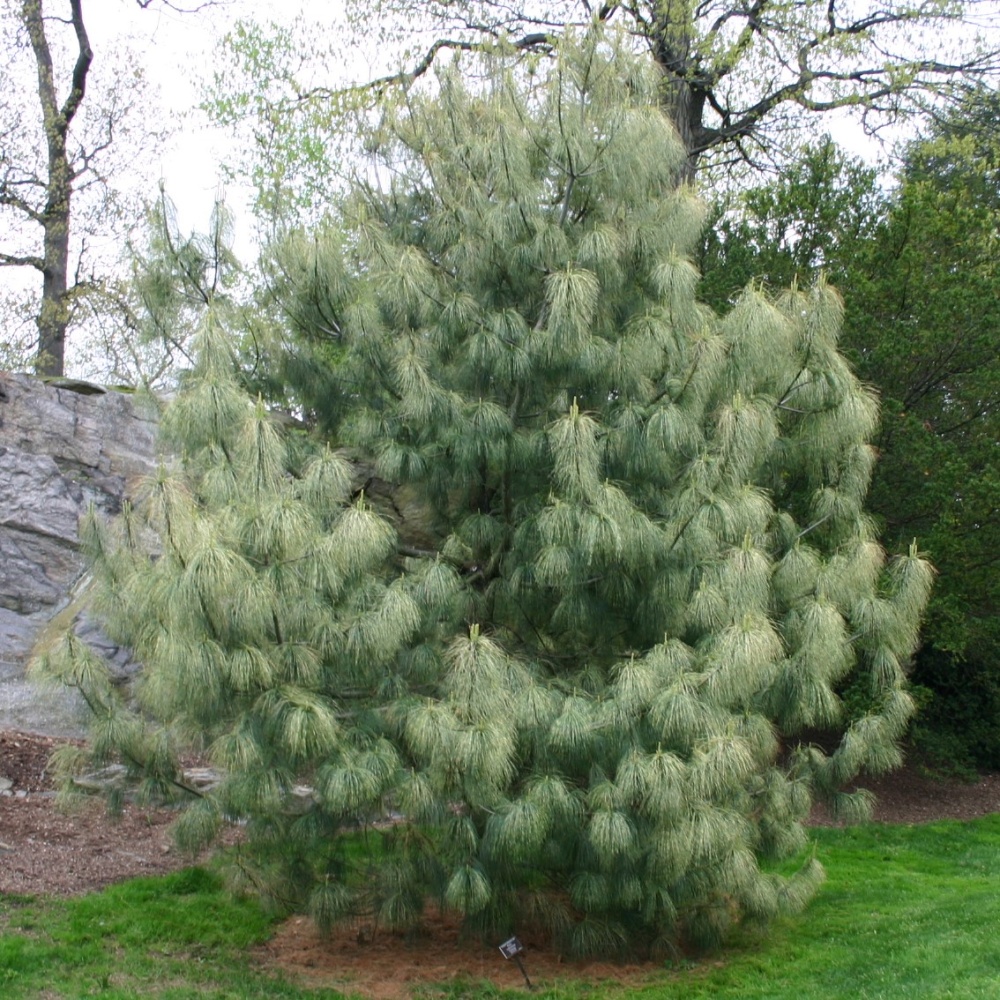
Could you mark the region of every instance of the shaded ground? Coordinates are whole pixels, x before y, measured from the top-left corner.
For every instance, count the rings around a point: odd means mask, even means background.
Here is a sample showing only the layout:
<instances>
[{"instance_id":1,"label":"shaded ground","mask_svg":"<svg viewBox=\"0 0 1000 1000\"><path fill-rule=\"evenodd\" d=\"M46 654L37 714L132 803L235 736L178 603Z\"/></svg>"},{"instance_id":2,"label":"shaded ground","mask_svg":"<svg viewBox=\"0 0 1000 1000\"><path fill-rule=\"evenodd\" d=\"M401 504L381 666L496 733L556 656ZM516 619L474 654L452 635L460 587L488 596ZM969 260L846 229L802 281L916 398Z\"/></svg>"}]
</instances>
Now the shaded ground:
<instances>
[{"instance_id":1,"label":"shaded ground","mask_svg":"<svg viewBox=\"0 0 1000 1000\"><path fill-rule=\"evenodd\" d=\"M50 754L63 740L12 731L0 731L0 893L75 896L130 877L167 872L185 866L190 860L173 849L168 828L175 812L127 806L121 819L109 820L100 802L90 801L69 814L57 809L46 765ZM364 928L346 927L330 939L321 939L305 918L287 920L258 955L259 961L314 982L337 986L381 1000L406 997L421 984L451 979L490 980L502 988L524 985L515 963L504 961L496 948L460 940L456 922L432 913L422 936L408 939L382 933L370 942ZM864 783L879 797L874 817L882 822L917 823L944 818L968 819L1000 811L1000 774L983 775L976 783L930 779L916 767L910 766L885 778ZM622 966L597 963L570 963L526 938L526 968L533 981L614 979L617 983L639 984L662 967L655 964ZM814 819L821 824L826 819L819 811Z\"/></svg>"}]
</instances>

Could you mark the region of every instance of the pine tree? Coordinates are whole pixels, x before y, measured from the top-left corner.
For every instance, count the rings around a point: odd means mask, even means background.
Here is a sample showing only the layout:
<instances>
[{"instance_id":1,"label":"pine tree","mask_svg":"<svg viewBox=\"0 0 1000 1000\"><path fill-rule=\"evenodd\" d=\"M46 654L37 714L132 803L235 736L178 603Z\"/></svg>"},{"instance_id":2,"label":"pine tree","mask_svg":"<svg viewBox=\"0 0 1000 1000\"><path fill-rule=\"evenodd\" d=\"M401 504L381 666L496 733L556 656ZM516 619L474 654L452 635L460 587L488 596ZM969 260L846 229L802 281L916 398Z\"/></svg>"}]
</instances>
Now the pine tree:
<instances>
[{"instance_id":1,"label":"pine tree","mask_svg":"<svg viewBox=\"0 0 1000 1000\"><path fill-rule=\"evenodd\" d=\"M139 557L129 512L114 543L93 530L102 606L148 663L142 705L164 727L144 740L154 750L177 732L208 733L228 781L186 812L181 831L200 843L224 816L246 816L264 868L288 857L267 882L326 921L363 908L380 924L411 925L432 895L478 931L501 934L536 923L574 953L609 954L719 941L736 921L765 921L804 905L823 875L814 860L789 878L762 871L761 860L792 856L806 844L802 823L817 793L844 813L864 812L866 796L838 791L861 770L884 771L899 761L895 742L912 711L904 676L931 578L917 552L887 564L864 508L878 406L836 350L842 303L824 284L771 299L752 286L723 321L697 302L692 253L703 211L681 178L685 151L655 105L656 83L607 36L593 34L564 47L552 66L527 77L498 61L471 87L453 66L428 97L412 92L366 135L373 167L343 203L337 224L289 241L279 256L280 295L296 329L284 373L308 417L375 462L379 475L419 496L436 521L437 552L401 543L362 505L345 506L346 472L327 452L302 471L290 466L263 409L232 394L219 348L208 347L193 394L174 412L190 443L193 488L165 477L145 505L163 554ZM390 810L403 816L359 862L339 832ZM828 755L806 741L813 729L840 728L841 742ZM299 781L314 789L304 814L290 817L288 792ZM865 694L848 713L838 695L849 682ZM100 704L106 731L122 716ZM113 733L96 747L130 746ZM84 668L64 662L63 675L81 678Z\"/></svg>"}]
</instances>

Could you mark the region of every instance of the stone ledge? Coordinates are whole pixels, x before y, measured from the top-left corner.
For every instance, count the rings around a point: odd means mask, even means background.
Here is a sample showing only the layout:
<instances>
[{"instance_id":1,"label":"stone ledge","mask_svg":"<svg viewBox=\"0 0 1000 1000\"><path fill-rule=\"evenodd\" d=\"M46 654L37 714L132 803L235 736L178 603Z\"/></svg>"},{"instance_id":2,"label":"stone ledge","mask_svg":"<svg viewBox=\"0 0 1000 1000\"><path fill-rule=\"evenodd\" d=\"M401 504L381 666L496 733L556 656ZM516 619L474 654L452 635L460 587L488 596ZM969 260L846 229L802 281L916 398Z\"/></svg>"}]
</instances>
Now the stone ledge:
<instances>
[{"instance_id":1,"label":"stone ledge","mask_svg":"<svg viewBox=\"0 0 1000 1000\"><path fill-rule=\"evenodd\" d=\"M155 400L72 380L44 380L0 371L0 725L64 735L80 735L83 721L78 698L71 691L59 696L24 679L25 668L36 641L49 621L67 607L84 567L79 551L78 522L91 505L107 515L114 515L139 478L155 472L158 413ZM94 645L112 657L115 676L130 674L131 668L117 648L84 623L80 629Z\"/></svg>"}]
</instances>

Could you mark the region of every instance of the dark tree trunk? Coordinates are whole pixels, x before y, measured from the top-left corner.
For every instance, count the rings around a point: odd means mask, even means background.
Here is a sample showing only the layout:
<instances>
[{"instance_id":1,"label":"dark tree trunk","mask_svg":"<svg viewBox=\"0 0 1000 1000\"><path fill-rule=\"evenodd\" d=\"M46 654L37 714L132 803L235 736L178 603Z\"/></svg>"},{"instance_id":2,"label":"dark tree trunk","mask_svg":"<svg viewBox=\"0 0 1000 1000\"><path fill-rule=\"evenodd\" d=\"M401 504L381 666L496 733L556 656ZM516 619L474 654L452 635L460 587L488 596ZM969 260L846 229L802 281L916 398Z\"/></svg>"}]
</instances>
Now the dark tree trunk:
<instances>
[{"instance_id":1,"label":"dark tree trunk","mask_svg":"<svg viewBox=\"0 0 1000 1000\"><path fill-rule=\"evenodd\" d=\"M69 236L71 187L64 143L56 144L50 142L49 163L48 196L43 219L44 232L43 255L44 260L42 301L37 320L39 335L37 372L42 375L63 375L64 368L66 331L70 320L69 287ZM57 152L52 149L54 145L60 146Z\"/></svg>"},{"instance_id":2,"label":"dark tree trunk","mask_svg":"<svg viewBox=\"0 0 1000 1000\"><path fill-rule=\"evenodd\" d=\"M699 152L697 140L697 130L700 123L700 115L694 118L694 106L695 102L691 87L684 81L667 77L664 82L661 105L666 115L673 123L687 153L687 158L681 172L680 181L690 183L694 180Z\"/></svg>"},{"instance_id":3,"label":"dark tree trunk","mask_svg":"<svg viewBox=\"0 0 1000 1000\"><path fill-rule=\"evenodd\" d=\"M67 138L69 127L84 97L87 75L93 57L82 16L82 0L70 0L71 17L77 41L77 58L73 70L70 91L62 106L58 106L52 60L43 19L42 0L23 0L22 17L29 36L38 71L38 92L47 147L46 205L40 221L43 227L43 294L37 321L39 336L37 371L43 375L60 375L64 373L65 341L70 318L69 249L71 199L74 176L67 152Z\"/></svg>"},{"instance_id":4,"label":"dark tree trunk","mask_svg":"<svg viewBox=\"0 0 1000 1000\"><path fill-rule=\"evenodd\" d=\"M683 24L671 23L669 8L665 7L661 16L652 28L650 38L652 54L663 75L660 102L664 112L674 125L687 153L687 158L680 177L681 182L693 182L699 156L704 150L703 142L705 130L702 122L708 90L696 84L696 69L692 55L692 41Z\"/></svg>"}]
</instances>

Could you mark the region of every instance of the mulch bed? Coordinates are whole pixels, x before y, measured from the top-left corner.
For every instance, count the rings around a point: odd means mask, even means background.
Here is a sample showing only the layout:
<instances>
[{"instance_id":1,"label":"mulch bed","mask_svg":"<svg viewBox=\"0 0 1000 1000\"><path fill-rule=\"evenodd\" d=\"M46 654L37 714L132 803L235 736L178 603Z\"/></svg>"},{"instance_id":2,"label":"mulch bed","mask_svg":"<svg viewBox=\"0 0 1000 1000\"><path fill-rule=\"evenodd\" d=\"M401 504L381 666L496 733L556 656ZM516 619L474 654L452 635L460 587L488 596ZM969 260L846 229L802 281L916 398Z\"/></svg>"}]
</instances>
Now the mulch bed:
<instances>
[{"instance_id":1,"label":"mulch bed","mask_svg":"<svg viewBox=\"0 0 1000 1000\"><path fill-rule=\"evenodd\" d=\"M0 794L0 893L64 896L82 894L131 877L164 873L183 867L189 860L175 851L168 828L177 813L166 809L145 809L127 804L120 817L109 817L102 802L87 799L67 811L56 806L52 780L47 768L49 756L57 746L73 741L13 731L0 731L0 776L13 783Z\"/></svg>"}]
</instances>

